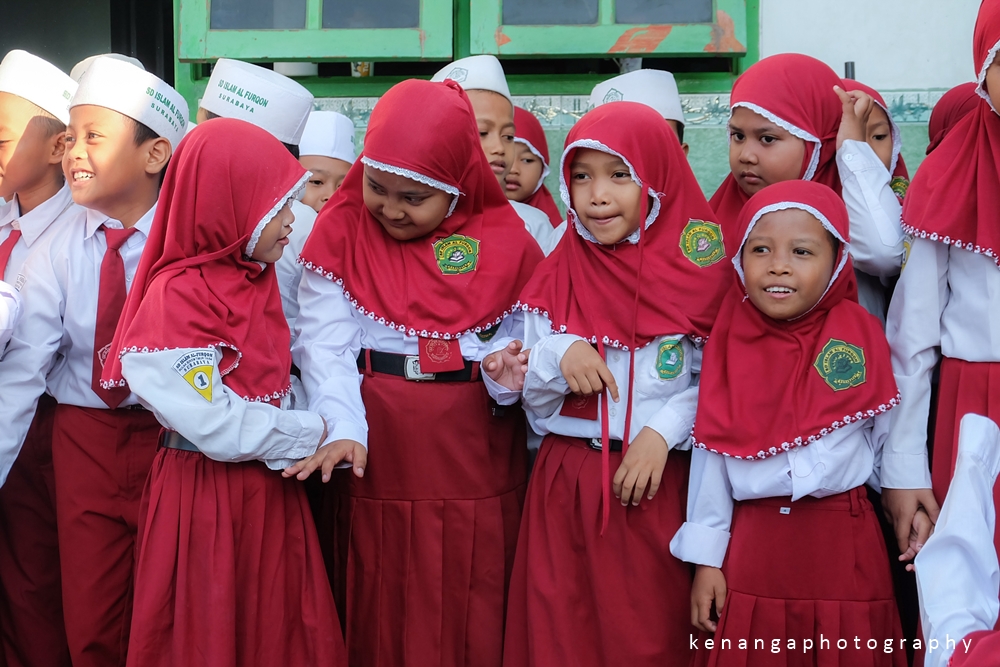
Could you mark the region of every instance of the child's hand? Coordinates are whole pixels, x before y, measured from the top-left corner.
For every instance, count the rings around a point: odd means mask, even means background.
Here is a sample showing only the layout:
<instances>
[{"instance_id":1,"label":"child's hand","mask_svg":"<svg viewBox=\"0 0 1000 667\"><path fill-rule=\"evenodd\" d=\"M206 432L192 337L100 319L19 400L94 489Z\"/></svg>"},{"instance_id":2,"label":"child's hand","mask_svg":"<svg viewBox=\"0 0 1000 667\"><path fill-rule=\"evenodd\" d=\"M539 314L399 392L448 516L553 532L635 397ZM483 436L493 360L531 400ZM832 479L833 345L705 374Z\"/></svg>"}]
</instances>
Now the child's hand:
<instances>
[{"instance_id":1,"label":"child's hand","mask_svg":"<svg viewBox=\"0 0 1000 667\"><path fill-rule=\"evenodd\" d=\"M706 632L715 633L718 623L712 619L713 603L716 619L721 617L727 593L725 577L721 569L708 566L698 565L692 586L691 603L691 614L692 624L699 629Z\"/></svg>"},{"instance_id":2,"label":"child's hand","mask_svg":"<svg viewBox=\"0 0 1000 667\"><path fill-rule=\"evenodd\" d=\"M513 391L522 391L524 384L525 376L528 369L528 351L522 351L522 341L512 341L504 349L486 356L481 365L488 376L502 386Z\"/></svg>"},{"instance_id":3,"label":"child's hand","mask_svg":"<svg viewBox=\"0 0 1000 667\"><path fill-rule=\"evenodd\" d=\"M648 483L649 487L647 498L652 501L660 485L669 450L668 445L660 434L645 426L630 445L613 479L613 489L615 496L621 500L623 506L627 506L630 499L634 506L638 506Z\"/></svg>"},{"instance_id":4,"label":"child's hand","mask_svg":"<svg viewBox=\"0 0 1000 667\"><path fill-rule=\"evenodd\" d=\"M866 126L875 104L874 99L862 91L846 91L835 85L834 90L840 99L843 109L843 113L837 139L837 146L839 150L845 140L866 141Z\"/></svg>"},{"instance_id":5,"label":"child's hand","mask_svg":"<svg viewBox=\"0 0 1000 667\"><path fill-rule=\"evenodd\" d=\"M322 481L325 483L330 481L334 467L343 461L348 462L352 464L354 474L358 477L363 477L367 461L367 449L355 440L341 439L323 445L312 455L301 460L283 471L282 476L286 478L294 477L300 481L304 481L318 468L322 468Z\"/></svg>"},{"instance_id":6,"label":"child's hand","mask_svg":"<svg viewBox=\"0 0 1000 667\"><path fill-rule=\"evenodd\" d=\"M619 402L619 392L613 375L600 355L591 345L584 341L577 341L569 346L560 363L560 369L568 383L571 393L587 396L602 392L605 386L610 390L612 398L615 402Z\"/></svg>"},{"instance_id":7,"label":"child's hand","mask_svg":"<svg viewBox=\"0 0 1000 667\"><path fill-rule=\"evenodd\" d=\"M912 560L925 543L938 517L939 509L931 489L896 489L882 488L882 504L886 518L893 524L900 552L899 561Z\"/></svg>"},{"instance_id":8,"label":"child's hand","mask_svg":"<svg viewBox=\"0 0 1000 667\"><path fill-rule=\"evenodd\" d=\"M920 552L929 537L933 532L934 526L926 512L921 508L915 514L911 526L907 551L899 557L899 561L912 560ZM914 564L911 562L904 568L909 572L915 572Z\"/></svg>"}]
</instances>

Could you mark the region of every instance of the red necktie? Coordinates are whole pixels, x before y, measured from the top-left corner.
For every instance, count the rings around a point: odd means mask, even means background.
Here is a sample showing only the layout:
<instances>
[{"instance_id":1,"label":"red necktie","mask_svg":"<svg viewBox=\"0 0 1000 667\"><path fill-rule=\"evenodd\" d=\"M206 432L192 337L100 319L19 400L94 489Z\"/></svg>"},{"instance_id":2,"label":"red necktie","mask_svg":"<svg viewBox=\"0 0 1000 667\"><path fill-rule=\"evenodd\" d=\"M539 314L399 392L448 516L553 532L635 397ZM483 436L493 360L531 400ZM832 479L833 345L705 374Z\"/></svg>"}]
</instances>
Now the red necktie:
<instances>
[{"instance_id":1,"label":"red necktie","mask_svg":"<svg viewBox=\"0 0 1000 667\"><path fill-rule=\"evenodd\" d=\"M8 263L14 247L21 237L21 233L20 229L13 229L7 239L2 243L0 243L0 280L4 277Z\"/></svg>"},{"instance_id":2,"label":"red necktie","mask_svg":"<svg viewBox=\"0 0 1000 667\"><path fill-rule=\"evenodd\" d=\"M104 364L108 356L118 322L127 296L124 263L119 250L136 229L119 229L102 226L107 243L107 248L101 266L96 325L95 330L92 384L93 391L113 410L131 393L127 385L106 389L101 386L100 382Z\"/></svg>"}]
</instances>

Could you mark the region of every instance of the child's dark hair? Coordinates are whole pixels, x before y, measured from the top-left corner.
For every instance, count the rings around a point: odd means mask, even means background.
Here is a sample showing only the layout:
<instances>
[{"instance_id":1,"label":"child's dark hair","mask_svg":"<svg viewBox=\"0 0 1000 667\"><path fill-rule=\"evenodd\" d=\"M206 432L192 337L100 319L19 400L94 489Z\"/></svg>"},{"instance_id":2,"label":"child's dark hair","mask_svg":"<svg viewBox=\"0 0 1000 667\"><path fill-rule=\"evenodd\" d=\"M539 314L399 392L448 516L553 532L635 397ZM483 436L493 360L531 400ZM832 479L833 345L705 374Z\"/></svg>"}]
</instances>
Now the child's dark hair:
<instances>
[{"instance_id":1,"label":"child's dark hair","mask_svg":"<svg viewBox=\"0 0 1000 667\"><path fill-rule=\"evenodd\" d=\"M300 157L299 146L282 142L282 144L297 160ZM202 109L205 114L206 120L216 119L221 117L219 115L206 109Z\"/></svg>"},{"instance_id":2,"label":"child's dark hair","mask_svg":"<svg viewBox=\"0 0 1000 667\"><path fill-rule=\"evenodd\" d=\"M134 128L134 142L136 146L140 146L150 140L159 138L161 136L146 125L140 122L126 116L127 120L132 121Z\"/></svg>"},{"instance_id":3,"label":"child's dark hair","mask_svg":"<svg viewBox=\"0 0 1000 667\"><path fill-rule=\"evenodd\" d=\"M676 126L677 128L677 132L679 143L684 144L684 124L678 122Z\"/></svg>"}]
</instances>

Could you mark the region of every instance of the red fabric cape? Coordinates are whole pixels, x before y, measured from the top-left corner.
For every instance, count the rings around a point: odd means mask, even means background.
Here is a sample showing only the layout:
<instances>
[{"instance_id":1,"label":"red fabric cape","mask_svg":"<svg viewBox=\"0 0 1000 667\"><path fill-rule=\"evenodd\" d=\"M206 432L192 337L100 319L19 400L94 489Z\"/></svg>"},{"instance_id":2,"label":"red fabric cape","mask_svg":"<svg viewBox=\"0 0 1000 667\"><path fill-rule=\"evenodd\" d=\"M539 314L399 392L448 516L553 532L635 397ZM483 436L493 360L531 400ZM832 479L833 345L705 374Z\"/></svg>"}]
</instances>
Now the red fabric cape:
<instances>
[{"instance_id":1,"label":"red fabric cape","mask_svg":"<svg viewBox=\"0 0 1000 667\"><path fill-rule=\"evenodd\" d=\"M371 115L363 149L341 186L321 212L299 258L306 268L340 284L359 312L411 336L451 338L492 327L514 308L519 292L543 255L507 200L481 148L472 108L464 91L453 81L438 83L410 79L394 86L380 99ZM455 210L429 236L405 242L392 239L363 202L365 159L461 191ZM475 259L474 267L446 273L437 256L447 250L448 240L456 241L467 260Z\"/></svg>"},{"instance_id":2,"label":"red fabric cape","mask_svg":"<svg viewBox=\"0 0 1000 667\"><path fill-rule=\"evenodd\" d=\"M842 115L842 107L833 87L842 85L841 80L832 69L817 59L799 54L780 54L765 58L752 66L738 78L733 87L731 98L731 107L743 106L765 110L783 124L793 126L820 140L819 153L814 176L809 180L826 185L839 194L841 185L836 163L836 140ZM722 223L731 227L749 198L730 172L710 200L713 209ZM806 140L806 163L800 175L804 178L817 145Z\"/></svg>"},{"instance_id":3,"label":"red fabric cape","mask_svg":"<svg viewBox=\"0 0 1000 667\"><path fill-rule=\"evenodd\" d=\"M304 183L306 173L283 145L265 131L240 120L216 119L197 127L177 146L166 173L150 233L112 345L119 355L110 355L101 382L122 384L120 354L178 348L218 347L224 352L220 368L224 384L248 400L274 401L288 391L291 362L290 336L282 310L278 285L272 264L263 267L243 254L254 231L266 216L269 220Z\"/></svg>"},{"instance_id":4,"label":"red fabric cape","mask_svg":"<svg viewBox=\"0 0 1000 667\"><path fill-rule=\"evenodd\" d=\"M974 82L969 82L958 85L946 92L936 104L932 110L928 126L928 134L930 142L926 150L928 156L941 142L950 130L957 122L976 109L983 101L976 91L978 84Z\"/></svg>"},{"instance_id":5,"label":"red fabric cape","mask_svg":"<svg viewBox=\"0 0 1000 667\"><path fill-rule=\"evenodd\" d=\"M705 346L693 440L695 446L735 458L756 460L810 443L844 425L874 416L897 405L899 398L890 363L890 351L879 321L857 304L857 289L851 262L842 243L837 261L840 268L823 298L810 312L793 321L775 321L758 310L749 299L738 272L724 301L710 339ZM731 256L740 258L744 240L762 212L771 207L813 209L821 214L843 240L849 242L848 212L840 197L824 185L797 180L770 185L753 196L739 216L736 233L729 236Z\"/></svg>"},{"instance_id":6,"label":"red fabric cape","mask_svg":"<svg viewBox=\"0 0 1000 667\"><path fill-rule=\"evenodd\" d=\"M941 143L923 162L909 190L902 214L904 232L918 237L955 245L960 248L989 256L999 263L997 255L1000 251L1000 227L997 223L997 212L1000 208L1000 117L985 100L950 130ZM981 91L987 69L1000 42L1000 0L983 0L974 32L974 55Z\"/></svg>"},{"instance_id":7,"label":"red fabric cape","mask_svg":"<svg viewBox=\"0 0 1000 667\"><path fill-rule=\"evenodd\" d=\"M544 166L543 180L550 167L549 154L545 133L538 119L530 112L519 107L515 107L515 124L518 141L526 143L534 154L542 161ZM523 203L542 210L548 216L553 227L558 227L564 219L544 181L537 190L527 199Z\"/></svg>"}]
</instances>

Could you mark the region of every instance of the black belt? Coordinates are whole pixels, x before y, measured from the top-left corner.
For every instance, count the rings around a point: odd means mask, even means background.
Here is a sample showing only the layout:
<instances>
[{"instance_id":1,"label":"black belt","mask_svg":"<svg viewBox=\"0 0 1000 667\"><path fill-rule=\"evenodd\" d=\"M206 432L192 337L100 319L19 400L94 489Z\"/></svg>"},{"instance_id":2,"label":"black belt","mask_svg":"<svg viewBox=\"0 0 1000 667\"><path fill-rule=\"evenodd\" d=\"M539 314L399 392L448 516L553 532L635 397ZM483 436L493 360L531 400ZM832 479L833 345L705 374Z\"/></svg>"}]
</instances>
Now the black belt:
<instances>
[{"instance_id":1,"label":"black belt","mask_svg":"<svg viewBox=\"0 0 1000 667\"><path fill-rule=\"evenodd\" d=\"M160 444L162 447L185 451L196 452L200 453L200 450L192 443L178 432L165 430L161 433L160 440Z\"/></svg>"},{"instance_id":2,"label":"black belt","mask_svg":"<svg viewBox=\"0 0 1000 667\"><path fill-rule=\"evenodd\" d=\"M619 439L610 439L609 444L609 452L621 452L623 449L623 441ZM602 442L601 438L584 439L584 441L593 449L600 451L602 448Z\"/></svg>"},{"instance_id":3,"label":"black belt","mask_svg":"<svg viewBox=\"0 0 1000 667\"><path fill-rule=\"evenodd\" d=\"M370 366L371 372L402 377L408 380L431 382L473 382L481 380L480 363L464 360L464 366L461 370L433 373L423 373L420 368L418 356L383 352L367 349L363 349L358 357L357 364L359 370L364 371Z\"/></svg>"}]
</instances>

